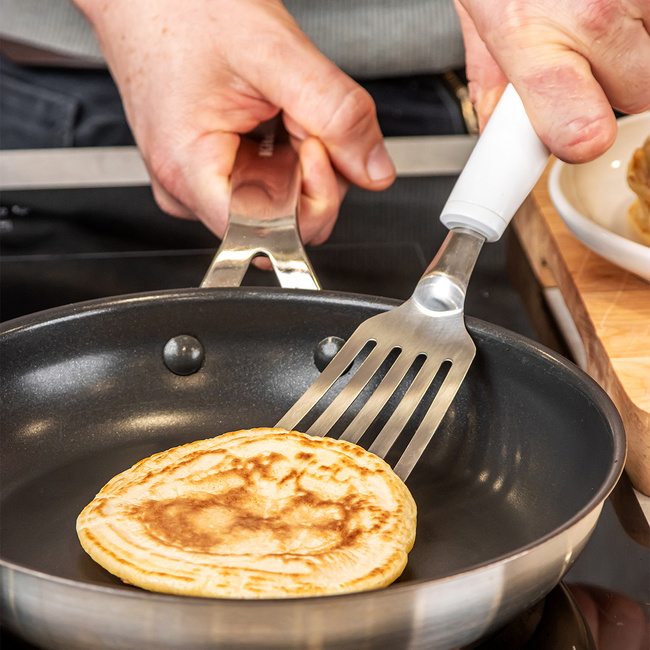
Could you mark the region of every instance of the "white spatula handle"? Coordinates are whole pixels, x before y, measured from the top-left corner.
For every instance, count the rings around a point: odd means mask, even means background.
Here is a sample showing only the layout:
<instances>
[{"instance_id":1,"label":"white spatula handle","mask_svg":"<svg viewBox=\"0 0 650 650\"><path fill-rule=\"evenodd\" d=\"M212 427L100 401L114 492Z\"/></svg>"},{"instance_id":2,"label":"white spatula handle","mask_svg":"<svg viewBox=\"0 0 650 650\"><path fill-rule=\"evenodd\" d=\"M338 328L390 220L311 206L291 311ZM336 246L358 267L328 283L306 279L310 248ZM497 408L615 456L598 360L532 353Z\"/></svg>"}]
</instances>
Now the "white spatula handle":
<instances>
[{"instance_id":1,"label":"white spatula handle","mask_svg":"<svg viewBox=\"0 0 650 650\"><path fill-rule=\"evenodd\" d=\"M441 213L441 221L450 229L459 227L470 228L484 235L488 241L495 241L499 239L515 213L540 177L548 161L550 152L537 136L531 125L520 98L513 86L509 84L478 141L468 161L460 175Z\"/></svg>"}]
</instances>

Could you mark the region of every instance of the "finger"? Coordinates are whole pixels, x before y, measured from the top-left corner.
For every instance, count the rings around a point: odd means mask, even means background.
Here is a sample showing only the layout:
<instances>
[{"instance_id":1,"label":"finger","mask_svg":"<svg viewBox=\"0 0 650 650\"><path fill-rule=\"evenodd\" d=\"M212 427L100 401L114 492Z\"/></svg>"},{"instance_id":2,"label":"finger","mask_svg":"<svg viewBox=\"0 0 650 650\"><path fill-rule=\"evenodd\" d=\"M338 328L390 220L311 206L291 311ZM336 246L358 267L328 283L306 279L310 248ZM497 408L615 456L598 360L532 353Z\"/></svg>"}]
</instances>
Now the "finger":
<instances>
[{"instance_id":1,"label":"finger","mask_svg":"<svg viewBox=\"0 0 650 650\"><path fill-rule=\"evenodd\" d=\"M310 135L306 129L287 113L284 113L283 116L284 123L287 130L296 141L300 142L305 139Z\"/></svg>"},{"instance_id":2,"label":"finger","mask_svg":"<svg viewBox=\"0 0 650 650\"><path fill-rule=\"evenodd\" d=\"M158 179L156 171L152 166L146 156L141 156L150 179L152 192L157 205L165 213L175 217L193 220L197 219L196 215L181 202L174 197L164 186L162 182Z\"/></svg>"},{"instance_id":3,"label":"finger","mask_svg":"<svg viewBox=\"0 0 650 650\"><path fill-rule=\"evenodd\" d=\"M334 91L319 105L313 105L314 98L300 98L295 109L297 114L303 113L308 117L305 121L306 128L323 142L336 168L351 181L360 186L370 190L383 190L392 184L396 175L395 166L387 150L377 121L374 103L369 94L359 86L350 87L346 80L339 78L332 85Z\"/></svg>"},{"instance_id":4,"label":"finger","mask_svg":"<svg viewBox=\"0 0 650 650\"><path fill-rule=\"evenodd\" d=\"M535 131L556 156L568 162L577 163L594 159L608 149L616 137L617 127L613 111L604 91L593 75L588 61L565 42L558 31L528 15L509 25L505 17L499 18L487 13L480 3L473 3L472 20L476 26L476 31L484 37L486 49L498 66L517 89ZM489 64L472 62L473 69L479 69ZM477 57L484 56L478 47L475 51ZM485 93L490 90L483 88L480 92ZM485 83L486 75L480 80Z\"/></svg>"},{"instance_id":5,"label":"finger","mask_svg":"<svg viewBox=\"0 0 650 650\"><path fill-rule=\"evenodd\" d=\"M576 41L575 50L589 60L590 67L594 77L603 88L611 105L615 108L627 113L638 113L650 108L650 3L646 0L633 0L628 2L600 3L584 22L577 22L575 28L569 30Z\"/></svg>"},{"instance_id":6,"label":"finger","mask_svg":"<svg viewBox=\"0 0 650 650\"><path fill-rule=\"evenodd\" d=\"M345 197L350 184L343 176L336 172L335 171L335 176L339 201L339 206L333 219L324 222L323 227L311 238L309 243L314 246L324 243L331 235L338 219L340 209L340 205Z\"/></svg>"},{"instance_id":7,"label":"finger","mask_svg":"<svg viewBox=\"0 0 650 650\"><path fill-rule=\"evenodd\" d=\"M153 165L151 174L157 188L159 201L167 202L168 207L182 206L184 213L170 212L178 216L193 216L199 219L220 238L224 236L227 224L230 193L230 176L239 144L238 134L216 131L203 134L181 150L175 150L175 156L164 156L164 152L160 152L168 163Z\"/></svg>"},{"instance_id":8,"label":"finger","mask_svg":"<svg viewBox=\"0 0 650 650\"><path fill-rule=\"evenodd\" d=\"M184 219L193 220L197 219L196 215L173 197L161 184L154 176L150 175L152 191L155 200L158 206L162 211L171 216Z\"/></svg>"},{"instance_id":9,"label":"finger","mask_svg":"<svg viewBox=\"0 0 650 650\"><path fill-rule=\"evenodd\" d=\"M580 163L594 159L606 151L614 142L617 132L615 116L605 92L593 76L587 59L561 44L545 45L530 49L526 62L512 53L502 55L502 66L521 97L532 125L539 136L557 157L570 163Z\"/></svg>"},{"instance_id":10,"label":"finger","mask_svg":"<svg viewBox=\"0 0 650 650\"><path fill-rule=\"evenodd\" d=\"M272 102L283 109L288 118L288 126L299 124L302 133L316 136L323 142L335 167L351 181L367 189L378 190L387 188L395 179L395 167L385 147L376 115L375 105L369 93L355 82L318 51L308 38L298 30L289 38L283 33L281 42L274 40L264 48L266 66L262 67L250 60L253 85ZM278 83L276 78L263 72L269 69L283 70L283 83Z\"/></svg>"},{"instance_id":11,"label":"finger","mask_svg":"<svg viewBox=\"0 0 650 650\"><path fill-rule=\"evenodd\" d=\"M299 224L301 239L304 244L319 245L328 239L336 222L340 205L349 184L334 172L323 144L316 138L310 137L301 143L300 150L301 173L303 178L301 199L299 209ZM268 257L260 256L253 259L253 263L257 268L267 271L272 270L272 265Z\"/></svg>"},{"instance_id":12,"label":"finger","mask_svg":"<svg viewBox=\"0 0 650 650\"><path fill-rule=\"evenodd\" d=\"M300 149L300 157L302 177L302 191L299 214L299 225L302 239L304 243L319 244L324 242L330 235L338 216L339 209L344 193L344 187L339 187L339 181L323 144L316 137L310 137L302 142ZM341 180L341 186L346 186L345 181Z\"/></svg>"},{"instance_id":13,"label":"finger","mask_svg":"<svg viewBox=\"0 0 650 650\"><path fill-rule=\"evenodd\" d=\"M252 265L261 270L266 271L273 271L273 266L271 260L265 255L259 255L254 257L252 261Z\"/></svg>"},{"instance_id":14,"label":"finger","mask_svg":"<svg viewBox=\"0 0 650 650\"><path fill-rule=\"evenodd\" d=\"M466 74L468 81L468 91L479 121L479 129L482 131L495 108L508 82L507 78L488 50L486 45L480 36L471 17L459 1L455 0L456 9L460 20L466 55Z\"/></svg>"}]
</instances>

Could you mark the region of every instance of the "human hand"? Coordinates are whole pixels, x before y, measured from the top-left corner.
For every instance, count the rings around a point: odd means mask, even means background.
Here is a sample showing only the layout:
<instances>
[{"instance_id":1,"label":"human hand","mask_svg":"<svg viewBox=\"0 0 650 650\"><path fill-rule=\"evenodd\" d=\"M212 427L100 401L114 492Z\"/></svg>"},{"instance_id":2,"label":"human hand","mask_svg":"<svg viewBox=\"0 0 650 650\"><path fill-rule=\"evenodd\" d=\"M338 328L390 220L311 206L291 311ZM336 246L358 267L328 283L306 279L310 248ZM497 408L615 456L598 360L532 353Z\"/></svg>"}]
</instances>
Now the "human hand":
<instances>
[{"instance_id":1,"label":"human hand","mask_svg":"<svg viewBox=\"0 0 650 650\"><path fill-rule=\"evenodd\" d=\"M320 53L293 20L279 0L83 0L75 0L93 26L121 94L128 119L151 178L154 195L161 209L175 216L200 219L221 238L226 230L230 174L241 134L282 111L293 142L299 148L303 179L299 223L304 243L319 244L330 235L349 181L369 190L385 189L394 181L395 169L386 151L370 95Z\"/></svg>"},{"instance_id":2,"label":"human hand","mask_svg":"<svg viewBox=\"0 0 650 650\"><path fill-rule=\"evenodd\" d=\"M612 107L627 113L642 112L650 107L650 3L645 0L455 0L464 35L470 95L477 111L480 125L484 126L508 81L512 82L521 97L532 124L539 136L557 157L574 163L590 161L605 152L614 141L617 129Z\"/></svg>"}]
</instances>

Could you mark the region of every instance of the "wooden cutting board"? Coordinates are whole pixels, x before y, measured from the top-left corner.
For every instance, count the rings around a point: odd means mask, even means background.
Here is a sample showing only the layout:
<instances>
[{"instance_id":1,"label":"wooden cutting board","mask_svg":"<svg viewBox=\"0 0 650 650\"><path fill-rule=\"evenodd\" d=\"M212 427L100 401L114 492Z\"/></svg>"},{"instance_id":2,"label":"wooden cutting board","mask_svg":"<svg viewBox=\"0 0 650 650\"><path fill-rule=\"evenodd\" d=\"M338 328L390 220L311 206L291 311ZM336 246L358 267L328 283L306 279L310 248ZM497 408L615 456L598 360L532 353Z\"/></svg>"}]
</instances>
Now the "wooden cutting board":
<instances>
[{"instance_id":1,"label":"wooden cutting board","mask_svg":"<svg viewBox=\"0 0 650 650\"><path fill-rule=\"evenodd\" d=\"M514 219L514 229L542 286L559 288L585 348L584 369L606 390L618 408L624 422L628 439L627 473L636 489L650 496L650 283L612 264L593 252L572 235L554 208L548 192L548 173L552 162Z\"/></svg>"}]
</instances>

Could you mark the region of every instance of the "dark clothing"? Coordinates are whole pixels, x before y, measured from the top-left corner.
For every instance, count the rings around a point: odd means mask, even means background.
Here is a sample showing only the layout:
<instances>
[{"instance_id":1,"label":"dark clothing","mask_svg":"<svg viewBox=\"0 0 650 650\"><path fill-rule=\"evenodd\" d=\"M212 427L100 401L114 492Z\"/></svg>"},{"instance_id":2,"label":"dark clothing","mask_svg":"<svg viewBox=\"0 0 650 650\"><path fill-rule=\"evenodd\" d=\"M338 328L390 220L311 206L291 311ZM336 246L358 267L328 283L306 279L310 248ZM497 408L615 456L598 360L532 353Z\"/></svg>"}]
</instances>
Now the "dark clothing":
<instances>
[{"instance_id":1,"label":"dark clothing","mask_svg":"<svg viewBox=\"0 0 650 650\"><path fill-rule=\"evenodd\" d=\"M5 150L12 149L28 149L133 145L134 141L126 120L119 93L109 72L103 69L78 69L17 66L3 56L0 60L0 148Z\"/></svg>"}]
</instances>

